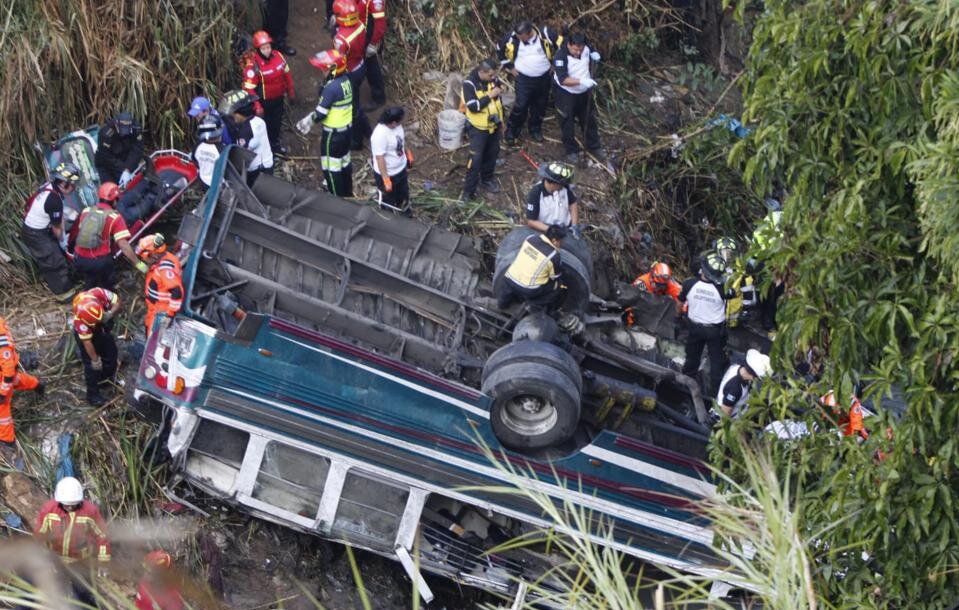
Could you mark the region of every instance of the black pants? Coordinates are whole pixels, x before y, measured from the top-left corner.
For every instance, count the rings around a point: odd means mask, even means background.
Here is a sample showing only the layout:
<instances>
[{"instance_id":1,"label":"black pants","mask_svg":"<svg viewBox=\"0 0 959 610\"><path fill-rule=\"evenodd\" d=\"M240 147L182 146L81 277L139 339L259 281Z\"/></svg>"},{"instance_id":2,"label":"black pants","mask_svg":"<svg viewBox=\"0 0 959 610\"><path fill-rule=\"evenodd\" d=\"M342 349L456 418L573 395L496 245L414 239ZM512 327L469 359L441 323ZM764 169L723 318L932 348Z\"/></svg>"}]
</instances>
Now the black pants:
<instances>
[{"instance_id":1,"label":"black pants","mask_svg":"<svg viewBox=\"0 0 959 610\"><path fill-rule=\"evenodd\" d=\"M353 94L352 115L352 141L354 149L360 149L365 145L366 141L372 133L372 129L361 107L360 94L360 88L366 76L367 70L365 62L362 66L348 74Z\"/></svg>"},{"instance_id":2,"label":"black pants","mask_svg":"<svg viewBox=\"0 0 959 610\"><path fill-rule=\"evenodd\" d=\"M540 77L532 77L520 74L516 77L515 88L516 98L507 122L507 136L514 138L520 135L528 117L528 128L530 134L542 133L542 124L548 102L551 80L550 71Z\"/></svg>"},{"instance_id":3,"label":"black pants","mask_svg":"<svg viewBox=\"0 0 959 610\"><path fill-rule=\"evenodd\" d=\"M78 334L74 332L75 340L79 350L81 361L83 365L87 396L88 400L99 394L99 385L113 379L116 374L118 365L118 353L117 346L111 331L101 325L94 330L92 340L95 351L102 361L102 371L95 371L91 365L91 360ZM113 326L111 321L107 326Z\"/></svg>"},{"instance_id":4,"label":"black pants","mask_svg":"<svg viewBox=\"0 0 959 610\"><path fill-rule=\"evenodd\" d=\"M264 28L274 40L273 48L277 48L286 44L289 6L289 0L266 0L264 14Z\"/></svg>"},{"instance_id":5,"label":"black pants","mask_svg":"<svg viewBox=\"0 0 959 610\"><path fill-rule=\"evenodd\" d=\"M554 92L556 109L559 116L564 147L567 154L580 152L580 148L575 139L575 125L577 121L584 130L587 151L595 151L602 149L596 117L595 105L591 99L592 92L588 91L580 94L573 94L558 86L554 86Z\"/></svg>"},{"instance_id":6,"label":"black pants","mask_svg":"<svg viewBox=\"0 0 959 610\"><path fill-rule=\"evenodd\" d=\"M68 267L66 259L58 243L51 230L47 229L38 230L29 228L23 225L21 231L22 240L35 260L41 276L51 291L55 294L62 294L68 291L72 286L68 273Z\"/></svg>"},{"instance_id":7,"label":"black pants","mask_svg":"<svg viewBox=\"0 0 959 610\"><path fill-rule=\"evenodd\" d=\"M273 100L264 100L261 102L264 112L263 119L266 124L269 141L275 155L279 144L284 112L285 98L281 97Z\"/></svg>"},{"instance_id":8,"label":"black pants","mask_svg":"<svg viewBox=\"0 0 959 610\"><path fill-rule=\"evenodd\" d=\"M113 256L109 254L104 256L89 258L81 257L77 256L74 261L75 268L82 274L84 283L83 284L84 290L98 287L110 290L114 290L116 284L115 269L115 264Z\"/></svg>"},{"instance_id":9,"label":"black pants","mask_svg":"<svg viewBox=\"0 0 959 610\"><path fill-rule=\"evenodd\" d=\"M382 46L377 54L365 59L366 73L366 79L369 84L371 101L378 105L385 104L386 100L385 87L385 83L382 68L379 59L379 52L382 52ZM358 90L354 89L354 96L359 96Z\"/></svg>"},{"instance_id":10,"label":"black pants","mask_svg":"<svg viewBox=\"0 0 959 610\"><path fill-rule=\"evenodd\" d=\"M712 325L703 325L690 322L688 338L685 347L685 363L683 369L684 374L695 378L698 371L704 347L709 350L709 387L704 389L704 395L713 396L717 391L724 372L726 336L724 324Z\"/></svg>"},{"instance_id":11,"label":"black pants","mask_svg":"<svg viewBox=\"0 0 959 610\"><path fill-rule=\"evenodd\" d=\"M778 284L773 283L768 287L768 291L764 294L760 296L759 307L761 322L764 330L770 331L776 329L776 313L778 305L778 301L784 292L785 286L782 282Z\"/></svg>"},{"instance_id":12,"label":"black pants","mask_svg":"<svg viewBox=\"0 0 959 610\"><path fill-rule=\"evenodd\" d=\"M531 313L545 310L559 299L562 292L558 281L554 280L536 288L528 288L519 286L507 278L502 283L502 291L497 297L497 304L500 309L505 309L514 301L519 300L524 301L529 307Z\"/></svg>"},{"instance_id":13,"label":"black pants","mask_svg":"<svg viewBox=\"0 0 959 610\"><path fill-rule=\"evenodd\" d=\"M408 172L405 168L401 172L390 177L392 184L392 188L391 192L386 192L383 180L380 174L374 172L374 176L379 193L379 202L381 206L389 206L395 210L401 211L408 214L409 198Z\"/></svg>"},{"instance_id":14,"label":"black pants","mask_svg":"<svg viewBox=\"0 0 959 610\"><path fill-rule=\"evenodd\" d=\"M485 182L493 180L496 163L500 149L500 129L493 132L478 129L467 122L466 128L469 141L470 153L470 158L468 163L464 188L464 196L474 196L481 181Z\"/></svg>"},{"instance_id":15,"label":"black pants","mask_svg":"<svg viewBox=\"0 0 959 610\"><path fill-rule=\"evenodd\" d=\"M323 128L320 153L321 164L328 189L331 194L342 197L349 197L353 196L352 168L351 163L342 164L342 160L349 157L352 137L350 128L343 131L331 131Z\"/></svg>"}]
</instances>

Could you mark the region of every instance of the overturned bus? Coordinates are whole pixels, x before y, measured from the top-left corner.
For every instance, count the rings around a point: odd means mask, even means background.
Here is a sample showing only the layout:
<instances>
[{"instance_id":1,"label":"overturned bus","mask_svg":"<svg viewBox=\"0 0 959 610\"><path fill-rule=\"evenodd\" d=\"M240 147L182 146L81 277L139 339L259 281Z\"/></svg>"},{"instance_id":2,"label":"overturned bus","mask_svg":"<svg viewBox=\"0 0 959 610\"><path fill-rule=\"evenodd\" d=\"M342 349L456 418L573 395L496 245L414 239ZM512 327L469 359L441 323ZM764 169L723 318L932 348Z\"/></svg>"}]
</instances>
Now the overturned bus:
<instances>
[{"instance_id":1,"label":"overturned bus","mask_svg":"<svg viewBox=\"0 0 959 610\"><path fill-rule=\"evenodd\" d=\"M420 570L510 596L557 565L554 545L497 552L500 543L539 530L568 534L542 502L587 516L586 536L643 562L735 584L737 579L717 556L709 523L697 509L697 501L716 492L702 458L706 440L702 401L695 383L676 372L653 344L628 347L610 337L623 327L613 304L590 294L591 262L583 242L566 245L570 292L561 322L487 307L493 284L483 272L478 244L470 238L262 175L250 189L246 184L244 151L232 148L218 163L211 189L198 209L185 217L179 232L187 296L181 316L158 321L141 361L133 393L138 409L162 407L169 435L166 443L182 482L268 520L397 559L428 601L431 596ZM502 248L514 247L520 237L509 235ZM663 317L651 306L648 318Z\"/></svg>"}]
</instances>

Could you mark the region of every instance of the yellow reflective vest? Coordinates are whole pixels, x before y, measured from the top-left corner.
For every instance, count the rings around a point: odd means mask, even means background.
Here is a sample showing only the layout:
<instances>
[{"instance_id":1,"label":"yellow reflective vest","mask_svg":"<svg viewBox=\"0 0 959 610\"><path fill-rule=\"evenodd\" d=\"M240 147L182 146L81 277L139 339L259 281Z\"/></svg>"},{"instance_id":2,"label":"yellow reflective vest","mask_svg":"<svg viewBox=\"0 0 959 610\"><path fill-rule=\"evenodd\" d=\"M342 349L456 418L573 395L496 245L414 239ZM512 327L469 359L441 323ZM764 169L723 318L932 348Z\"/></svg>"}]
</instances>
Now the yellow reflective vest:
<instances>
[{"instance_id":1,"label":"yellow reflective vest","mask_svg":"<svg viewBox=\"0 0 959 610\"><path fill-rule=\"evenodd\" d=\"M503 106L500 98L490 98L489 93L496 87L501 85L499 79L495 78L488 82L480 79L476 69L463 82L461 97L462 109L465 113L467 119L473 127L493 133L505 119Z\"/></svg>"},{"instance_id":2,"label":"yellow reflective vest","mask_svg":"<svg viewBox=\"0 0 959 610\"><path fill-rule=\"evenodd\" d=\"M516 257L506 272L506 277L520 287L530 289L534 289L545 285L559 276L557 271L560 259L560 253L543 234L537 234L529 237L524 241Z\"/></svg>"}]
</instances>

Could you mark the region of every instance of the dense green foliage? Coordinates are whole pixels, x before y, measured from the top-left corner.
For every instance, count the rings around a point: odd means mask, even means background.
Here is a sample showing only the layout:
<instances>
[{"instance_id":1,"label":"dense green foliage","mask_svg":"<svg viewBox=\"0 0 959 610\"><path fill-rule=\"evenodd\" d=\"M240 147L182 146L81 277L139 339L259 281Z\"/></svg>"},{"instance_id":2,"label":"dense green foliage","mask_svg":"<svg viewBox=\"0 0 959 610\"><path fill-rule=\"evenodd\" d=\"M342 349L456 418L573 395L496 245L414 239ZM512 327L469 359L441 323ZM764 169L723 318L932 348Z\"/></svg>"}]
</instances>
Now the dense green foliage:
<instances>
[{"instance_id":1,"label":"dense green foliage","mask_svg":"<svg viewBox=\"0 0 959 610\"><path fill-rule=\"evenodd\" d=\"M821 380L812 385L793 379L764 393L770 409L753 409L753 419L724 432L718 451L735 454L743 437L769 444L747 428L785 417L789 407L808 407L820 426L817 436L778 446L780 468L792 470L808 534L816 540L817 588L824 601L843 608L948 608L959 599L959 532L954 497L959 486L957 445L959 319L956 314L959 243L956 232L959 186L957 108L959 104L959 5L949 2L814 0L803 2L769 0L755 30L744 87L745 119L756 122L754 137L735 146L730 157L759 192L768 192L774 181L782 181L788 192L783 220L784 237L767 256L767 265L788 284L774 351L779 369L788 375L793 363L811 347L823 351L825 366ZM812 398L834 387L844 403L856 379L871 382L866 395L881 400L894 386L901 388L908 409L899 422L887 415L867 421L873 435L864 443L838 438ZM889 454L884 461L876 458L877 449ZM894 443L883 431L890 425Z\"/></svg>"}]
</instances>

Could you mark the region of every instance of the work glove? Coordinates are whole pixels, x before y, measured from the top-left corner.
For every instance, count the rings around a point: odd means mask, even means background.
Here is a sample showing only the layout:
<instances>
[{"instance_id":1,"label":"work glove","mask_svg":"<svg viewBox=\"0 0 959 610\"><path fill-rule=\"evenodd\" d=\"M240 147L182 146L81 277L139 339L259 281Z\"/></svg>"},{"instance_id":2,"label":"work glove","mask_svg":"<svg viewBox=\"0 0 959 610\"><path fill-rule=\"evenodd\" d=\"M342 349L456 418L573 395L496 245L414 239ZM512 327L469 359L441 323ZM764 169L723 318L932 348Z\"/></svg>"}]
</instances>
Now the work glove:
<instances>
[{"instance_id":1,"label":"work glove","mask_svg":"<svg viewBox=\"0 0 959 610\"><path fill-rule=\"evenodd\" d=\"M408 169L412 169L414 164L414 153L409 149L405 149L405 153L407 161L407 165Z\"/></svg>"},{"instance_id":2,"label":"work glove","mask_svg":"<svg viewBox=\"0 0 959 610\"><path fill-rule=\"evenodd\" d=\"M58 241L58 244L61 250L66 253L68 246L68 236L66 232L67 231L63 231Z\"/></svg>"},{"instance_id":3,"label":"work glove","mask_svg":"<svg viewBox=\"0 0 959 610\"><path fill-rule=\"evenodd\" d=\"M132 178L132 173L128 170L124 170L121 175L118 184L121 188L125 188Z\"/></svg>"},{"instance_id":4,"label":"work glove","mask_svg":"<svg viewBox=\"0 0 959 610\"><path fill-rule=\"evenodd\" d=\"M328 20L327 24L327 28L331 35L335 35L337 28L336 19L335 15L331 15Z\"/></svg>"},{"instance_id":5,"label":"work glove","mask_svg":"<svg viewBox=\"0 0 959 610\"><path fill-rule=\"evenodd\" d=\"M601 54L599 52L595 51L591 51L589 55L591 61L594 62L600 62L601 58Z\"/></svg>"},{"instance_id":6,"label":"work glove","mask_svg":"<svg viewBox=\"0 0 959 610\"><path fill-rule=\"evenodd\" d=\"M303 118L297 122L295 126L298 132L305 136L309 134L311 130L314 123L313 114L311 113Z\"/></svg>"},{"instance_id":7,"label":"work glove","mask_svg":"<svg viewBox=\"0 0 959 610\"><path fill-rule=\"evenodd\" d=\"M585 77L587 78L580 79L580 84L585 87L590 89L596 86L597 82L593 79L589 77Z\"/></svg>"},{"instance_id":8,"label":"work glove","mask_svg":"<svg viewBox=\"0 0 959 610\"><path fill-rule=\"evenodd\" d=\"M149 270L149 266L143 261L138 261L135 266L136 270L142 274L146 274Z\"/></svg>"},{"instance_id":9,"label":"work glove","mask_svg":"<svg viewBox=\"0 0 959 610\"><path fill-rule=\"evenodd\" d=\"M378 52L379 44L371 44L366 47L365 53L365 57L371 57L375 56Z\"/></svg>"},{"instance_id":10,"label":"work glove","mask_svg":"<svg viewBox=\"0 0 959 610\"><path fill-rule=\"evenodd\" d=\"M577 240L581 239L582 233L581 226L578 224L574 224L570 226L570 232L573 238Z\"/></svg>"},{"instance_id":11,"label":"work glove","mask_svg":"<svg viewBox=\"0 0 959 610\"><path fill-rule=\"evenodd\" d=\"M99 358L95 358L97 359L92 359L90 365L92 370L97 371L102 371L103 366L102 364L102 360Z\"/></svg>"}]
</instances>

